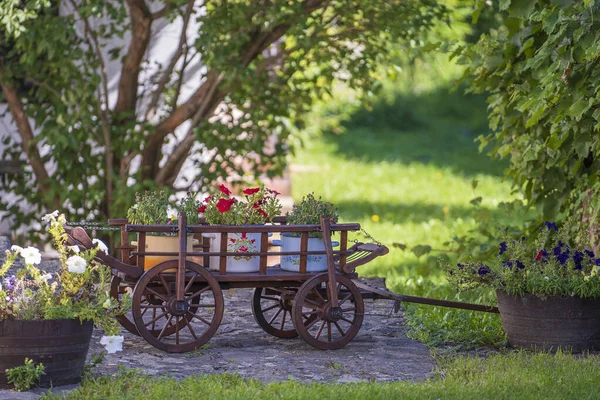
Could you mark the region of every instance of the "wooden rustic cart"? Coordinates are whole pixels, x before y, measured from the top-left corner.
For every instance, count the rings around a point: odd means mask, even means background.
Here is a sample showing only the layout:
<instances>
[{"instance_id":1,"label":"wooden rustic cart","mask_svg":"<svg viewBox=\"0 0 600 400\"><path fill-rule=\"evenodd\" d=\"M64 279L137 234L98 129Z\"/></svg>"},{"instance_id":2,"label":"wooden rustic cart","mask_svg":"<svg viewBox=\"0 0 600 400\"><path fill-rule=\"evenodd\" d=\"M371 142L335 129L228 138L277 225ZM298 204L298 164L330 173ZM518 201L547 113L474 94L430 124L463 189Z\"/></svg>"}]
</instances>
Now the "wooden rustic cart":
<instances>
[{"instance_id":1,"label":"wooden rustic cart","mask_svg":"<svg viewBox=\"0 0 600 400\"><path fill-rule=\"evenodd\" d=\"M175 353L191 351L205 344L216 332L221 322L224 310L223 290L239 288L254 288L251 306L256 321L265 332L280 338L291 338L299 336L309 344L320 349L337 349L349 343L360 330L364 316L364 298L381 298L493 312L498 312L495 307L461 303L396 294L358 282L356 268L388 253L388 248L378 243L351 243L348 239L348 232L361 230L359 223L331 224L323 217L319 225L287 225L284 217L277 217L272 224L259 226L187 225L185 217L180 215L177 225L131 225L122 219L109 221L109 225L120 228L120 243L115 247L122 252L120 259L98 251L97 259L113 269L112 296L118 299L127 291L132 290L132 316L122 316L119 321L130 332L143 337L156 348ZM227 235L241 232L260 233L262 241L260 251L239 253L227 251ZM292 252L271 251L268 246L268 234L295 232L301 236L300 250ZM179 252L145 251L146 235L162 234L178 235ZM230 273L226 271L227 257L255 256L260 258L260 271L249 273ZM69 227L69 242L87 248L94 246L86 230L81 227ZM327 272L307 272L307 258L314 255L324 255L327 259ZM299 272L283 271L277 262L278 258L289 255L300 257ZM325 251L308 251L308 239L311 232L321 232L325 246ZM151 256L167 256L173 258L144 271L144 259ZM208 241L202 234L220 234L220 251L210 251ZM191 252L186 247L189 234L199 238L201 243ZM339 233L339 250L333 250L330 236ZM130 246L129 233L137 233L137 247ZM212 260L218 260L218 271L207 268Z\"/></svg>"}]
</instances>

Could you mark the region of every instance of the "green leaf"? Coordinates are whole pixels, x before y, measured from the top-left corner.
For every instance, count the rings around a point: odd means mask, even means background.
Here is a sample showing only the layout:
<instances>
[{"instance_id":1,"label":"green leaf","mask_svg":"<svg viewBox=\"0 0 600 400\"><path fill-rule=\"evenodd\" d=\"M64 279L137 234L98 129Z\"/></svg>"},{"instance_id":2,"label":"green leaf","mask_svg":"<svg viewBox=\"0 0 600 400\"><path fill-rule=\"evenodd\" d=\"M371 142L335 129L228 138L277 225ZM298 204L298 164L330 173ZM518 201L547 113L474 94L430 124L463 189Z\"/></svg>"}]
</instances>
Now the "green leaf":
<instances>
[{"instance_id":1,"label":"green leaf","mask_svg":"<svg viewBox=\"0 0 600 400\"><path fill-rule=\"evenodd\" d=\"M477 188L479 181L474 179L474 180L471 181L471 185L473 190L475 190Z\"/></svg>"},{"instance_id":2,"label":"green leaf","mask_svg":"<svg viewBox=\"0 0 600 400\"><path fill-rule=\"evenodd\" d=\"M411 250L418 258L422 256L431 252L432 251L432 247L428 245L416 245L418 246L414 246Z\"/></svg>"},{"instance_id":3,"label":"green leaf","mask_svg":"<svg viewBox=\"0 0 600 400\"><path fill-rule=\"evenodd\" d=\"M470 199L470 204L477 206L479 206L480 205L482 201L482 197L480 196L479 196L475 198L471 200Z\"/></svg>"},{"instance_id":4,"label":"green leaf","mask_svg":"<svg viewBox=\"0 0 600 400\"><path fill-rule=\"evenodd\" d=\"M527 18L533 11L536 4L536 0L511 0L508 9L510 17L516 17Z\"/></svg>"}]
</instances>

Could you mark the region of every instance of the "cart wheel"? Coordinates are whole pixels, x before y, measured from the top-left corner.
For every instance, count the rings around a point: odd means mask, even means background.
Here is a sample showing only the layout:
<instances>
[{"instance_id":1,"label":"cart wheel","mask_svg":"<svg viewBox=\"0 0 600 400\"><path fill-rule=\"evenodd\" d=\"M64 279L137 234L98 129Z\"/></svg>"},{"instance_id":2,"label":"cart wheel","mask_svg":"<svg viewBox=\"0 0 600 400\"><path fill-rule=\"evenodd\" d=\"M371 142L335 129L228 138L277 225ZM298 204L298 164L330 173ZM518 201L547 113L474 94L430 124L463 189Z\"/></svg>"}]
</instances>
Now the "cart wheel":
<instances>
[{"instance_id":1,"label":"cart wheel","mask_svg":"<svg viewBox=\"0 0 600 400\"><path fill-rule=\"evenodd\" d=\"M301 286L294 299L293 314L293 323L300 336L309 344L319 349L328 350L341 348L353 339L361 328L364 316L364 303L360 291L351 280L341 275L336 275L338 299L338 307L331 307L328 290L329 282L328 273L323 273L308 280Z\"/></svg>"},{"instance_id":2,"label":"cart wheel","mask_svg":"<svg viewBox=\"0 0 600 400\"><path fill-rule=\"evenodd\" d=\"M111 296L121 303L121 298L124 293L126 288L132 286L125 283L121 284L123 279L117 276L113 276L111 283ZM139 335L139 334L131 316L130 311L126 314L117 316L117 319L121 325L129 332L135 335Z\"/></svg>"},{"instance_id":3,"label":"cart wheel","mask_svg":"<svg viewBox=\"0 0 600 400\"><path fill-rule=\"evenodd\" d=\"M143 274L135 286L133 297L132 312L134 321L139 333L149 343L158 349L172 353L186 352L200 347L212 337L220 325L223 314L224 305L222 292L218 283L211 273L196 263L186 261L186 271L184 284L185 290L183 307L179 309L176 299L176 294L174 288L176 273L167 270L177 268L177 260L169 260L155 266ZM168 335L169 330L173 330L174 334Z\"/></svg>"},{"instance_id":4,"label":"cart wheel","mask_svg":"<svg viewBox=\"0 0 600 400\"><path fill-rule=\"evenodd\" d=\"M281 338L293 338L299 335L294 327L291 316L293 299L298 289L296 288L265 288L259 287L255 288L251 303L253 315L259 326L266 332L274 336Z\"/></svg>"}]
</instances>

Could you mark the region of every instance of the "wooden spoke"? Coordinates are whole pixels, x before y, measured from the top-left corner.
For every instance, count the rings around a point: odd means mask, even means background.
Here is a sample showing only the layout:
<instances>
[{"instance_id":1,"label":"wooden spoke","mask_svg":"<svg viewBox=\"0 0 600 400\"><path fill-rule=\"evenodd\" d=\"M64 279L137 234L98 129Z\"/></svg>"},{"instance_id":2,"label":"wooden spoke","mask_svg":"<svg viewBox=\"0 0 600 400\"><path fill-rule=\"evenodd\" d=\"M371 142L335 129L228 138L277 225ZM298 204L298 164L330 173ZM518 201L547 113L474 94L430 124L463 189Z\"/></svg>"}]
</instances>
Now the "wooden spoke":
<instances>
[{"instance_id":1,"label":"wooden spoke","mask_svg":"<svg viewBox=\"0 0 600 400\"><path fill-rule=\"evenodd\" d=\"M144 326L149 326L147 325L153 324L153 329L155 325L156 324L154 323L163 317L167 315L167 312L165 311L157 317L155 317L150 321L144 324ZM154 316L155 314L155 309L154 311Z\"/></svg>"},{"instance_id":2,"label":"wooden spoke","mask_svg":"<svg viewBox=\"0 0 600 400\"><path fill-rule=\"evenodd\" d=\"M196 292L189 297L188 296L188 300L190 300L196 297L201 295L201 294L206 292L207 291L211 289L209 286L206 287Z\"/></svg>"},{"instance_id":3,"label":"wooden spoke","mask_svg":"<svg viewBox=\"0 0 600 400\"><path fill-rule=\"evenodd\" d=\"M158 293L154 290L149 287L147 287L146 290L148 291L165 302L166 304L167 300L168 302L167 297L165 297L161 294Z\"/></svg>"},{"instance_id":4,"label":"wooden spoke","mask_svg":"<svg viewBox=\"0 0 600 400\"><path fill-rule=\"evenodd\" d=\"M167 297L171 297L171 291L169 286L166 281L162 275L159 276L159 277L164 288L165 288L167 295Z\"/></svg>"},{"instance_id":5,"label":"wooden spoke","mask_svg":"<svg viewBox=\"0 0 600 400\"><path fill-rule=\"evenodd\" d=\"M190 312L190 311L185 312L193 318L197 319L205 324L210 326L211 322L195 314Z\"/></svg>"},{"instance_id":6,"label":"wooden spoke","mask_svg":"<svg viewBox=\"0 0 600 400\"><path fill-rule=\"evenodd\" d=\"M343 335L344 337L345 333L338 323L336 322L334 322L334 324L338 330L342 337Z\"/></svg>"},{"instance_id":7,"label":"wooden spoke","mask_svg":"<svg viewBox=\"0 0 600 400\"><path fill-rule=\"evenodd\" d=\"M254 317L258 324L263 330L271 335L281 338L292 338L298 336L291 319L287 315L291 315L292 303L291 299L296 292L298 288L255 288L251 304Z\"/></svg>"},{"instance_id":8,"label":"wooden spoke","mask_svg":"<svg viewBox=\"0 0 600 400\"><path fill-rule=\"evenodd\" d=\"M282 311L285 311L281 308L280 307L270 320L269 323L269 325L273 324L273 323Z\"/></svg>"},{"instance_id":9,"label":"wooden spoke","mask_svg":"<svg viewBox=\"0 0 600 400\"><path fill-rule=\"evenodd\" d=\"M191 287L194 282L197 275L195 274L194 274L185 287L184 292L185 293L187 293Z\"/></svg>"},{"instance_id":10,"label":"wooden spoke","mask_svg":"<svg viewBox=\"0 0 600 400\"><path fill-rule=\"evenodd\" d=\"M164 333L166 329L170 324L173 317L173 315L169 315L167 322L163 328L162 329L157 338L159 340L160 340Z\"/></svg>"},{"instance_id":11,"label":"wooden spoke","mask_svg":"<svg viewBox=\"0 0 600 400\"><path fill-rule=\"evenodd\" d=\"M294 307L292 311L292 320L300 336L309 344L320 349L336 349L342 347L351 341L357 334L361 327L364 315L364 304L360 291L350 279L343 275L337 273L336 278L337 284L333 295L339 300L338 305L350 301L354 303L352 307L341 308L342 314L340 319L339 310L331 307L329 289L330 285L328 274L324 273L307 280L299 289L294 300ZM317 304L320 298L323 304ZM325 286L325 292L320 291Z\"/></svg>"}]
</instances>

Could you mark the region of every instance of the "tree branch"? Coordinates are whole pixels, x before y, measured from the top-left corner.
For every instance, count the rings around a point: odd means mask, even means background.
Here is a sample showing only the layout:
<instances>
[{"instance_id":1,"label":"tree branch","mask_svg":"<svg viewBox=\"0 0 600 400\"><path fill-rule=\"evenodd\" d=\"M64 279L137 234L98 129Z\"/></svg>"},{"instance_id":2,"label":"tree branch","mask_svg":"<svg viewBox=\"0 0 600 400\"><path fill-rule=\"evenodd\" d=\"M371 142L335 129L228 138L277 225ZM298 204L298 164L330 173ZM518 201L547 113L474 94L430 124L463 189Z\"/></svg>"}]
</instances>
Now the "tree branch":
<instances>
[{"instance_id":1,"label":"tree branch","mask_svg":"<svg viewBox=\"0 0 600 400\"><path fill-rule=\"evenodd\" d=\"M21 144L23 151L27 156L35 177L36 182L43 197L45 197L50 187L49 176L34 140L34 134L17 92L5 79L4 74L0 72L0 86L5 96L10 111L17 126L21 139Z\"/></svg>"},{"instance_id":2,"label":"tree branch","mask_svg":"<svg viewBox=\"0 0 600 400\"><path fill-rule=\"evenodd\" d=\"M131 31L132 35L128 52L123 63L119 84L119 89L117 102L114 111L118 118L122 120L130 120L133 116L123 116L124 113L135 113L137 101L137 92L139 81L139 76L140 66L146 51L150 37L152 20L150 12L144 0L126 0L128 6L132 26Z\"/></svg>"},{"instance_id":3,"label":"tree branch","mask_svg":"<svg viewBox=\"0 0 600 400\"><path fill-rule=\"evenodd\" d=\"M105 151L105 181L106 199L105 204L112 204L113 180L113 173L114 153L112 149L112 141L110 133L110 125L108 113L109 108L108 87L108 80L106 68L106 64L103 57L96 33L91 27L88 18L82 16L73 0L69 1L74 10L84 22L86 37L90 46L93 50L97 57L100 65L101 87L97 90L100 94L100 102L97 108L100 119L100 123L103 135ZM109 209L106 209L106 215L110 217Z\"/></svg>"},{"instance_id":4,"label":"tree branch","mask_svg":"<svg viewBox=\"0 0 600 400\"><path fill-rule=\"evenodd\" d=\"M172 177L177 175L178 171L188 154L196 139L196 136L193 130L195 129L201 120L212 114L222 100L223 95L217 95L217 90L224 77L222 72L211 87L207 94L209 101L205 101L195 114L192 119L191 125L183 140L175 148L168 158L166 164L157 172L155 181L159 186L165 184L169 179L174 180Z\"/></svg>"},{"instance_id":5,"label":"tree branch","mask_svg":"<svg viewBox=\"0 0 600 400\"><path fill-rule=\"evenodd\" d=\"M147 109L146 120L152 119L156 113L157 104L164 89L171 79L171 75L179 59L183 55L184 48L187 44L187 31L194 4L194 0L189 0L183 17L183 25L178 44L174 53L167 67L160 78L156 89L153 93Z\"/></svg>"}]
</instances>

